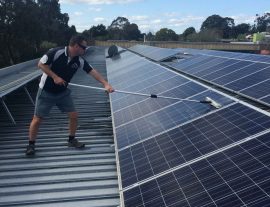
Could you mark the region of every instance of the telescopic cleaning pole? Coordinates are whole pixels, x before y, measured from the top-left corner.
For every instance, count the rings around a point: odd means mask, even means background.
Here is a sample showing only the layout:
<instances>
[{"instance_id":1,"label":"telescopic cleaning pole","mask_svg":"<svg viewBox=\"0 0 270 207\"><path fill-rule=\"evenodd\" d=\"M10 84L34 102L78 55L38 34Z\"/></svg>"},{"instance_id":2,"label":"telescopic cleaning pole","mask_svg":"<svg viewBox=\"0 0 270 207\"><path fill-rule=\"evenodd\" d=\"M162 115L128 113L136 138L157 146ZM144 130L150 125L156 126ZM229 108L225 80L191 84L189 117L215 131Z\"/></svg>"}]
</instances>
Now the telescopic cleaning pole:
<instances>
[{"instance_id":1,"label":"telescopic cleaning pole","mask_svg":"<svg viewBox=\"0 0 270 207\"><path fill-rule=\"evenodd\" d=\"M212 99L206 96L204 100L201 100L185 99L177 98L173 97L161 96L154 94L148 94L132 92L125 91L119 90L114 90L114 92L120 93L133 95L142 96L153 98L159 98L175 100L180 101L185 101L201 103L205 104L209 104L217 109L222 107L222 105ZM105 91L107 90L105 88L101 88L92 86L83 85L71 83L69 83L69 85L74 86L93 89Z\"/></svg>"}]
</instances>

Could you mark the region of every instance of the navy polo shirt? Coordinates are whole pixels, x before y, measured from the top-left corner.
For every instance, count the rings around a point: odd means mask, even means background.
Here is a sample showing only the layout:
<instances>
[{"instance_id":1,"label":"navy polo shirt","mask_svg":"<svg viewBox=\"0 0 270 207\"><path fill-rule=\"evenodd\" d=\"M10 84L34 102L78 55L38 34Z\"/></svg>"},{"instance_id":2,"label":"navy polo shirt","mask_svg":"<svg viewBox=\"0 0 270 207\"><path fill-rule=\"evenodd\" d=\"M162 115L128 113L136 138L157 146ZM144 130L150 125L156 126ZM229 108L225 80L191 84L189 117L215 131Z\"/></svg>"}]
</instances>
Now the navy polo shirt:
<instances>
[{"instance_id":1,"label":"navy polo shirt","mask_svg":"<svg viewBox=\"0 0 270 207\"><path fill-rule=\"evenodd\" d=\"M55 48L48 51L39 61L43 64L49 65L50 69L58 76L60 77L68 83L69 83L72 78L77 71L77 70L82 69L87 73L89 73L93 68L92 66L88 64L88 62L81 57L79 56L73 57L71 60L68 54L68 47L63 47L65 48ZM43 73L39 85L40 88L43 89L48 92L54 93L58 93L62 92L66 90L68 84L65 85L67 86L59 85L55 84L52 78L50 77L45 73Z\"/></svg>"}]
</instances>

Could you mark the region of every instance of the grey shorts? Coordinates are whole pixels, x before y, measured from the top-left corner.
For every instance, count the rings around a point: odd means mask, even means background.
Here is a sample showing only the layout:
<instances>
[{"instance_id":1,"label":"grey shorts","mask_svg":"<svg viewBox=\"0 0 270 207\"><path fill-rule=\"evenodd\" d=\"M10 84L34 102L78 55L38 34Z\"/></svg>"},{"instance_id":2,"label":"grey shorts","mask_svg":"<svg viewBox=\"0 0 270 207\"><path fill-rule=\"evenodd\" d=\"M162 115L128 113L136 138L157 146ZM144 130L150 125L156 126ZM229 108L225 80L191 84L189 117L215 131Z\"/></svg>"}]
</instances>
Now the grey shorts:
<instances>
[{"instance_id":1,"label":"grey shorts","mask_svg":"<svg viewBox=\"0 0 270 207\"><path fill-rule=\"evenodd\" d=\"M71 95L71 93L70 89L67 89L63 92L58 94L55 94L47 92L46 91L39 88L38 92L37 92L35 108L35 112L34 114L39 117L45 117L49 115L50 111L53 106L57 106L62 112L74 112L76 111L75 108Z\"/></svg>"}]
</instances>

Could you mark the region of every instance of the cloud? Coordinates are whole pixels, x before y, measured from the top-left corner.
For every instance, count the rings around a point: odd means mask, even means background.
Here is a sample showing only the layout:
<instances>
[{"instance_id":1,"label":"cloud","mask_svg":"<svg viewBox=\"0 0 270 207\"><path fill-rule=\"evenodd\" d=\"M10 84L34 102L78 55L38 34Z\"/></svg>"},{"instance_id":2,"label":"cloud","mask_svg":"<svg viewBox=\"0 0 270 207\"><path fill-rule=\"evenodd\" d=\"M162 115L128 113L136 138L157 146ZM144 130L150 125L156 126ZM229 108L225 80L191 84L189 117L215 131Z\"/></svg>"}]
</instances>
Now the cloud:
<instances>
[{"instance_id":1,"label":"cloud","mask_svg":"<svg viewBox=\"0 0 270 207\"><path fill-rule=\"evenodd\" d=\"M97 17L93 19L95 20L93 21L98 22L106 22L106 19L102 17Z\"/></svg>"},{"instance_id":2,"label":"cloud","mask_svg":"<svg viewBox=\"0 0 270 207\"><path fill-rule=\"evenodd\" d=\"M103 9L99 8L92 7L88 9L90 11L99 12Z\"/></svg>"},{"instance_id":3,"label":"cloud","mask_svg":"<svg viewBox=\"0 0 270 207\"><path fill-rule=\"evenodd\" d=\"M135 16L127 17L131 22L138 21L144 21L148 19L148 16L144 15L139 15Z\"/></svg>"},{"instance_id":4,"label":"cloud","mask_svg":"<svg viewBox=\"0 0 270 207\"><path fill-rule=\"evenodd\" d=\"M82 16L84 14L81 12L74 12L74 15L77 16Z\"/></svg>"},{"instance_id":5,"label":"cloud","mask_svg":"<svg viewBox=\"0 0 270 207\"><path fill-rule=\"evenodd\" d=\"M185 17L183 18L184 17L180 18L173 18L168 20L168 23L172 26L176 26L176 27L178 26L191 25L195 23L202 22L204 18L204 17L188 16Z\"/></svg>"},{"instance_id":6,"label":"cloud","mask_svg":"<svg viewBox=\"0 0 270 207\"><path fill-rule=\"evenodd\" d=\"M61 0L60 3L68 3L72 4L85 3L93 5L111 4L125 4L141 1L143 0Z\"/></svg>"},{"instance_id":7,"label":"cloud","mask_svg":"<svg viewBox=\"0 0 270 207\"><path fill-rule=\"evenodd\" d=\"M151 23L156 24L158 24L162 22L160 19L155 19L157 20L152 20Z\"/></svg>"},{"instance_id":8,"label":"cloud","mask_svg":"<svg viewBox=\"0 0 270 207\"><path fill-rule=\"evenodd\" d=\"M252 15L238 14L240 15L229 16L234 19L236 25L238 24L245 23L250 24L254 24L254 20L256 19L256 15Z\"/></svg>"},{"instance_id":9,"label":"cloud","mask_svg":"<svg viewBox=\"0 0 270 207\"><path fill-rule=\"evenodd\" d=\"M175 17L179 15L177 12L168 12L170 13L165 13L164 16L169 17Z\"/></svg>"}]
</instances>

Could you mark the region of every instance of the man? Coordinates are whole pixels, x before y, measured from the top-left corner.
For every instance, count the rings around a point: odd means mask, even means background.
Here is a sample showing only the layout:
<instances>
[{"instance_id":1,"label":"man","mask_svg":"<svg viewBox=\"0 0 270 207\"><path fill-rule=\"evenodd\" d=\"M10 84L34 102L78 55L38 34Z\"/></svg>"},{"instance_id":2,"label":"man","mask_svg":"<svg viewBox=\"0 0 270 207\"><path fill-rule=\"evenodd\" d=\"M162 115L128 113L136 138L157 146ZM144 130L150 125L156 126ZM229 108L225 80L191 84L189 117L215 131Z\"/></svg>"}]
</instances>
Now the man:
<instances>
[{"instance_id":1,"label":"man","mask_svg":"<svg viewBox=\"0 0 270 207\"><path fill-rule=\"evenodd\" d=\"M68 46L64 48L57 48L49 50L39 61L38 66L43 72L39 85L39 88L36 99L35 111L33 119L30 125L29 134L29 144L26 150L26 155L35 155L35 141L37 136L38 130L43 118L48 115L52 107L55 105L63 112L67 112L69 119L69 133L68 146L78 148L83 148L85 145L77 140L75 136L77 125L78 114L75 109L70 93L72 92L66 87L77 70L82 69L87 73L94 77L98 81L102 83L107 92L110 93L114 91L113 87L93 68L81 57L84 54L87 47L87 43L85 38L79 35L78 35L71 38Z\"/></svg>"}]
</instances>

